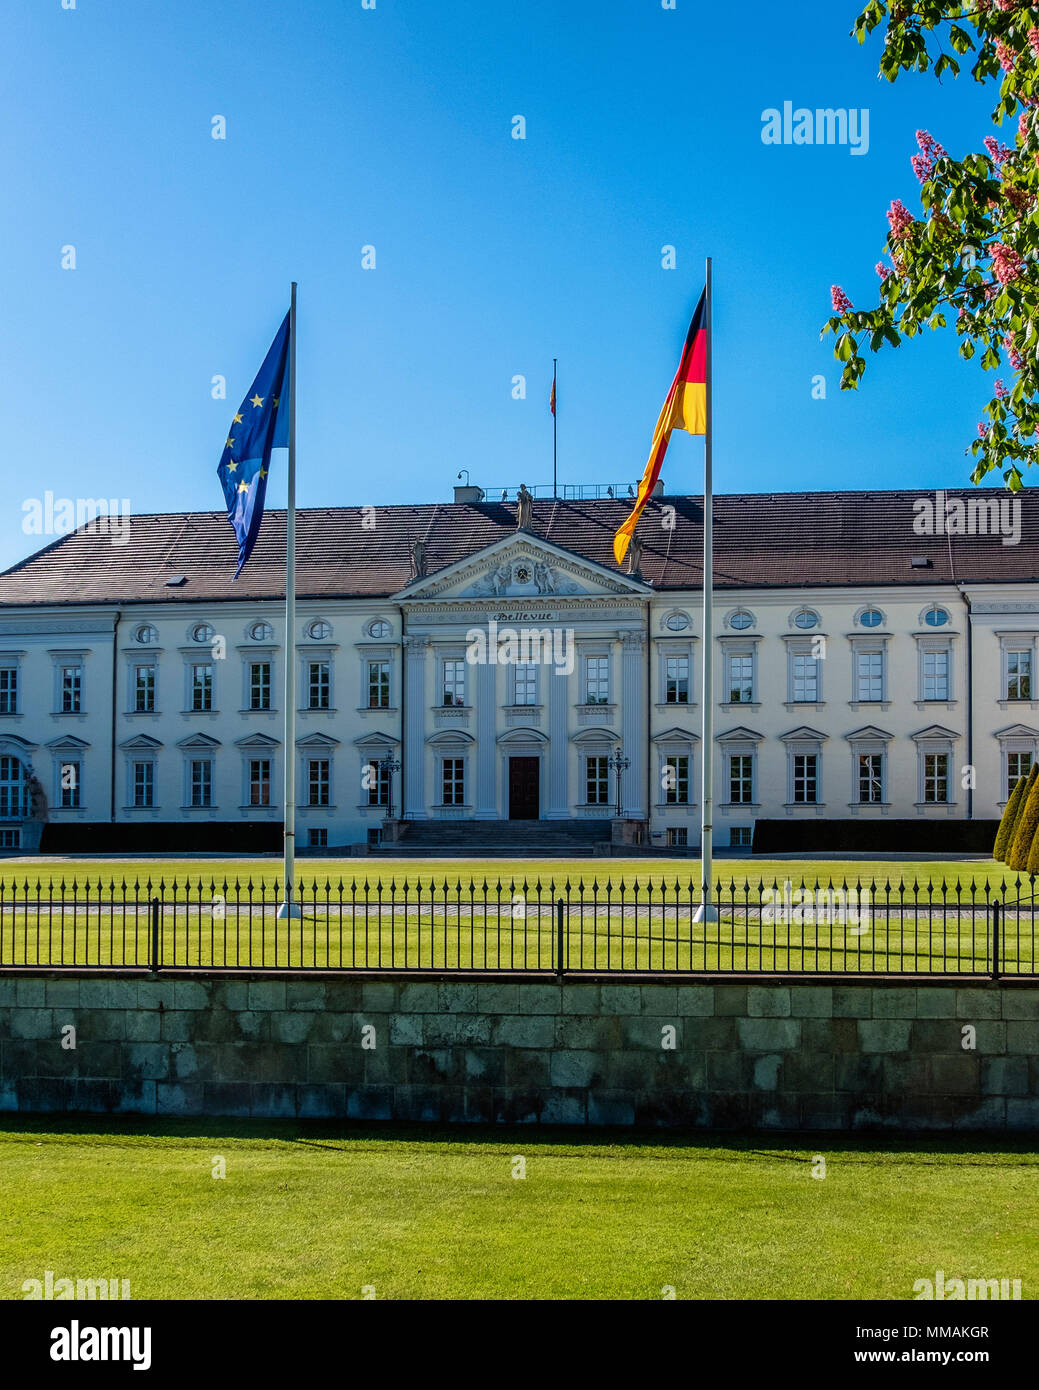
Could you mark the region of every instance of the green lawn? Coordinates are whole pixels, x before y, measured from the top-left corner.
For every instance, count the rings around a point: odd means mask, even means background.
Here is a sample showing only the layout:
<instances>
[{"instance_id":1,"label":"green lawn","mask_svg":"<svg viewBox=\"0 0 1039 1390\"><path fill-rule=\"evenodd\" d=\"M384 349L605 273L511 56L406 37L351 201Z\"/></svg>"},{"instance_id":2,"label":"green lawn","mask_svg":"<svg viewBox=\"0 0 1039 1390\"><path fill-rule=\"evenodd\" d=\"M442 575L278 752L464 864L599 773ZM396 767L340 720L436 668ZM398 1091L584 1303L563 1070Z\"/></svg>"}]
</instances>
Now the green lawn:
<instances>
[{"instance_id":1,"label":"green lawn","mask_svg":"<svg viewBox=\"0 0 1039 1390\"><path fill-rule=\"evenodd\" d=\"M1039 1249L1034 1238L1034 1214L1039 1204L1039 1159L1028 1142L935 1140L918 1147L873 1139L688 1138L493 1131L377 1131L276 1122L8 1119L0 1132L0 1298L19 1298L26 1278L129 1278L133 1299L243 1298L354 1299L373 1284L377 1298L660 1299L667 1285L682 1299L909 1299L915 1280L929 1277L1020 1278L1027 1299L1039 1289ZM827 1176L812 1178L814 1155L825 1155ZM526 1179L512 1178L514 1156L526 1158ZM226 1179L212 1178L215 1156L226 1159Z\"/></svg>"},{"instance_id":2,"label":"green lawn","mask_svg":"<svg viewBox=\"0 0 1039 1390\"><path fill-rule=\"evenodd\" d=\"M162 963L167 966L254 968L510 969L556 968L556 899L568 898L563 949L568 970L716 970L842 972L985 973L990 967L988 900L996 896L1017 897L1016 877L992 861L936 863L723 860L719 923L708 926L692 921L699 899L694 861L540 861L504 864L487 861L303 861L300 866L301 922L276 922L279 866L275 860L244 861L79 861L35 864L33 880L21 864L8 864L0 881L0 965L148 965L150 948L149 898L161 897ZM872 885L872 916L867 930L853 920L770 922L762 912L761 886L784 884ZM1002 959L1007 972L1033 973L1039 965L1031 900L1020 911L1004 914Z\"/></svg>"}]
</instances>

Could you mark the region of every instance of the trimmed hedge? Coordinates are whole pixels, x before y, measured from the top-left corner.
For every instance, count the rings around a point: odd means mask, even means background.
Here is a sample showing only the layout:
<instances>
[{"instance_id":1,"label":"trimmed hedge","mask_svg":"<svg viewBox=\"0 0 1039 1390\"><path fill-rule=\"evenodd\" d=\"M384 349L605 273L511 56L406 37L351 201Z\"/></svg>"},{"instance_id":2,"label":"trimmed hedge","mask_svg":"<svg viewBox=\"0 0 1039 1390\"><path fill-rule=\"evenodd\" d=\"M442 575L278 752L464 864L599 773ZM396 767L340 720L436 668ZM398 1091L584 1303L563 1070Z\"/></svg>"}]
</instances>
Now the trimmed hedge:
<instances>
[{"instance_id":1,"label":"trimmed hedge","mask_svg":"<svg viewBox=\"0 0 1039 1390\"><path fill-rule=\"evenodd\" d=\"M1039 780L1032 780L1023 803L1023 808L1017 822L1006 861L1009 868L1019 872L1027 871L1028 860L1033 841L1039 828Z\"/></svg>"},{"instance_id":2,"label":"trimmed hedge","mask_svg":"<svg viewBox=\"0 0 1039 1390\"><path fill-rule=\"evenodd\" d=\"M243 854L278 853L283 843L281 821L248 823L232 822L155 822L139 824L113 823L47 824L44 828L40 852L46 854L134 853L160 856L169 853L239 852Z\"/></svg>"},{"instance_id":3,"label":"trimmed hedge","mask_svg":"<svg viewBox=\"0 0 1039 1390\"><path fill-rule=\"evenodd\" d=\"M1028 793L1039 774L1039 762L1031 768L1029 775L1018 779L1005 807L993 849L993 858L1006 863L1007 858Z\"/></svg>"}]
</instances>

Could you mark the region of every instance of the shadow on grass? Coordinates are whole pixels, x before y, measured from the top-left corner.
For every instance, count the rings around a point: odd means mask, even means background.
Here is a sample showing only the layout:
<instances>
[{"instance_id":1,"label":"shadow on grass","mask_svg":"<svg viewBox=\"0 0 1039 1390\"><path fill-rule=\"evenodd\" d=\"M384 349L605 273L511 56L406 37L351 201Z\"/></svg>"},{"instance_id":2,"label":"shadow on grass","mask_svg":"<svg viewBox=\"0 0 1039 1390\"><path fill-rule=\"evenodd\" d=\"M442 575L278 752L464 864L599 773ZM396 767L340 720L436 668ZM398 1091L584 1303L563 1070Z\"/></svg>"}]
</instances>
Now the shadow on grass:
<instances>
[{"instance_id":1,"label":"shadow on grass","mask_svg":"<svg viewBox=\"0 0 1039 1390\"><path fill-rule=\"evenodd\" d=\"M143 1147L189 1148L217 1140L235 1140L263 1147L300 1146L322 1152L350 1153L397 1144L465 1149L486 1147L555 1150L559 1152L614 1157L624 1150L638 1150L640 1158L670 1159L683 1154L699 1161L725 1161L740 1157L801 1164L814 1153L858 1155L857 1163L885 1163L900 1159L938 1166L958 1161L985 1166L998 1159L1003 1167L1039 1165L1039 1134L970 1133L953 1134L870 1131L778 1131L771 1133L720 1130L469 1124L413 1124L336 1120L256 1119L45 1114L0 1115L0 1142L73 1142L79 1145L113 1145L124 1139Z\"/></svg>"}]
</instances>

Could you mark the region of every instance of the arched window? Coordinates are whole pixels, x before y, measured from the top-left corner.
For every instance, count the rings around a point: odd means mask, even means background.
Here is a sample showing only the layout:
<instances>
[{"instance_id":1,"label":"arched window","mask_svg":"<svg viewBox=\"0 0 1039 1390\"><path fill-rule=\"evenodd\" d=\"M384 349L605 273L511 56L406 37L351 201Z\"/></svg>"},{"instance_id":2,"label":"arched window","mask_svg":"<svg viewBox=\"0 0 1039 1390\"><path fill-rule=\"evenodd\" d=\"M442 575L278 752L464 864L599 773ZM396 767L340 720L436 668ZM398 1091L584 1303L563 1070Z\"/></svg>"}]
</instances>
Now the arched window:
<instances>
[{"instance_id":1,"label":"arched window","mask_svg":"<svg viewBox=\"0 0 1039 1390\"><path fill-rule=\"evenodd\" d=\"M261 641L270 641L273 637L273 627L268 621L260 621L251 625L249 629L249 637L254 640Z\"/></svg>"},{"instance_id":2,"label":"arched window","mask_svg":"<svg viewBox=\"0 0 1039 1390\"><path fill-rule=\"evenodd\" d=\"M211 641L214 635L214 629L211 624L204 622L195 625L191 630L191 638L193 641L203 643Z\"/></svg>"},{"instance_id":3,"label":"arched window","mask_svg":"<svg viewBox=\"0 0 1039 1390\"><path fill-rule=\"evenodd\" d=\"M319 640L326 640L332 636L332 629L331 625L327 620L321 619L316 619L309 624L306 629L306 635L312 639Z\"/></svg>"},{"instance_id":4,"label":"arched window","mask_svg":"<svg viewBox=\"0 0 1039 1390\"><path fill-rule=\"evenodd\" d=\"M935 604L925 612L924 617L925 624L932 627L940 627L946 625L949 621L949 614L945 609Z\"/></svg>"},{"instance_id":5,"label":"arched window","mask_svg":"<svg viewBox=\"0 0 1039 1390\"><path fill-rule=\"evenodd\" d=\"M858 616L858 621L861 626L867 628L875 628L881 626L884 621L884 616L882 612L876 608L868 607L861 612Z\"/></svg>"},{"instance_id":6,"label":"arched window","mask_svg":"<svg viewBox=\"0 0 1039 1390\"><path fill-rule=\"evenodd\" d=\"M142 624L136 628L133 635L136 642L143 644L153 644L157 641L158 637L157 629L151 624Z\"/></svg>"},{"instance_id":7,"label":"arched window","mask_svg":"<svg viewBox=\"0 0 1039 1390\"><path fill-rule=\"evenodd\" d=\"M391 634L392 629L390 625L386 620L380 619L374 619L368 626L366 630L369 637L378 640L388 638Z\"/></svg>"},{"instance_id":8,"label":"arched window","mask_svg":"<svg viewBox=\"0 0 1039 1390\"><path fill-rule=\"evenodd\" d=\"M815 611L807 608L803 608L794 613L792 619L793 625L799 629L804 630L809 630L818 626L820 621L819 616Z\"/></svg>"},{"instance_id":9,"label":"arched window","mask_svg":"<svg viewBox=\"0 0 1039 1390\"><path fill-rule=\"evenodd\" d=\"M729 615L727 622L730 628L738 631L742 631L750 628L754 623L754 617L748 610L738 609Z\"/></svg>"}]
</instances>

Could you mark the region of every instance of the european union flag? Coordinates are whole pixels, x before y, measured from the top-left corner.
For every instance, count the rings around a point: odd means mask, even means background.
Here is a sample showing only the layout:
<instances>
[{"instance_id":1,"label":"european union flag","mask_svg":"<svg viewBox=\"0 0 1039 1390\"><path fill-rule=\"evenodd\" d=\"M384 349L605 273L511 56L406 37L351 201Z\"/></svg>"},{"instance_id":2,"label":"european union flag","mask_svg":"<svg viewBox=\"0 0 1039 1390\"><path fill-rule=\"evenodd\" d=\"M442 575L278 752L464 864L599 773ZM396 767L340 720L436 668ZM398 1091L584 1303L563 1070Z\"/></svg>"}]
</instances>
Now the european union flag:
<instances>
[{"instance_id":1,"label":"european union flag","mask_svg":"<svg viewBox=\"0 0 1039 1390\"><path fill-rule=\"evenodd\" d=\"M239 574L252 553L262 519L271 451L275 447L287 447L289 427L288 371L290 318L287 314L254 381L249 395L245 398L234 416L218 469L228 509L228 518L238 540L238 563L234 578Z\"/></svg>"}]
</instances>

